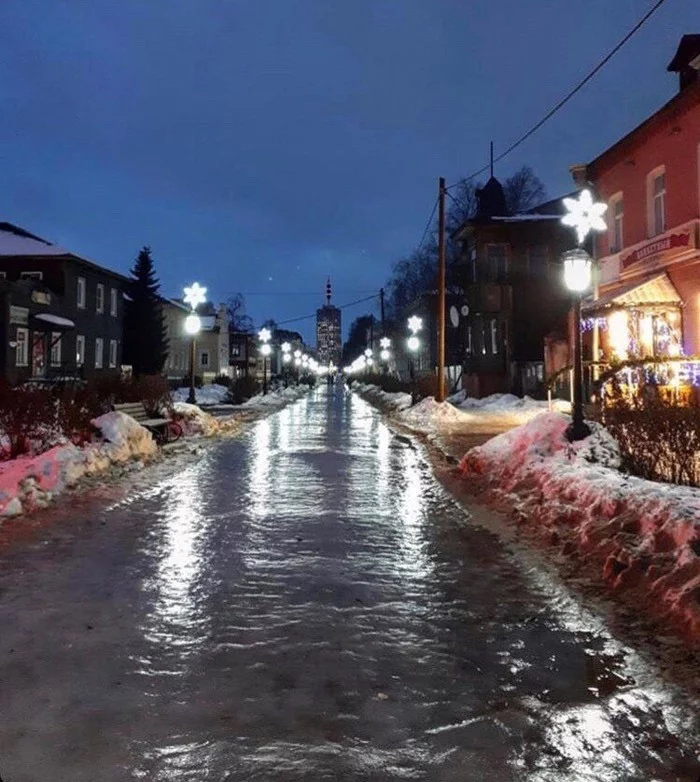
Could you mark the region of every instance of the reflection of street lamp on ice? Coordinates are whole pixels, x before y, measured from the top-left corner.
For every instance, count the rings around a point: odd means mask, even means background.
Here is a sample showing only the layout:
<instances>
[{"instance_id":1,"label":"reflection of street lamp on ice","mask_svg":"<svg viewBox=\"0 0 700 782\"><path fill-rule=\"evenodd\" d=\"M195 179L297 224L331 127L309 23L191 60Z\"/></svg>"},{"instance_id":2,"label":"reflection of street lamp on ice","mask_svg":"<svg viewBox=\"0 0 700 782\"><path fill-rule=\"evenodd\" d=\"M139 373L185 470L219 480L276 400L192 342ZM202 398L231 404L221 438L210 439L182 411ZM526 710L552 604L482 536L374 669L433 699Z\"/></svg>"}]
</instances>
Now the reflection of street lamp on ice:
<instances>
[{"instance_id":1,"label":"reflection of street lamp on ice","mask_svg":"<svg viewBox=\"0 0 700 782\"><path fill-rule=\"evenodd\" d=\"M196 281L192 286L184 288L184 303L191 305L191 311L184 321L185 332L192 337L191 348L190 387L187 402L191 404L196 404L195 383L196 343L196 338L201 329L201 322L199 317L196 313L197 307L206 300L206 287L200 287Z\"/></svg>"},{"instance_id":2,"label":"reflection of street lamp on ice","mask_svg":"<svg viewBox=\"0 0 700 782\"><path fill-rule=\"evenodd\" d=\"M583 369L581 335L581 304L582 294L590 287L592 262L591 258L581 245L591 231L607 231L607 226L603 216L607 208L606 204L593 202L591 194L588 190L582 190L578 200L566 197L563 201L568 213L562 219L562 223L575 229L579 245L577 248L563 253L562 258L565 284L574 295L573 320L574 331L573 360L574 377L572 422L567 431L567 438L571 441L582 440L591 433L584 420L583 403Z\"/></svg>"},{"instance_id":3,"label":"reflection of street lamp on ice","mask_svg":"<svg viewBox=\"0 0 700 782\"><path fill-rule=\"evenodd\" d=\"M267 360L273 350L269 343L271 336L270 329L264 328L259 331L258 336L262 344L260 350L263 357L263 394L267 394L268 387L267 386Z\"/></svg>"}]
</instances>

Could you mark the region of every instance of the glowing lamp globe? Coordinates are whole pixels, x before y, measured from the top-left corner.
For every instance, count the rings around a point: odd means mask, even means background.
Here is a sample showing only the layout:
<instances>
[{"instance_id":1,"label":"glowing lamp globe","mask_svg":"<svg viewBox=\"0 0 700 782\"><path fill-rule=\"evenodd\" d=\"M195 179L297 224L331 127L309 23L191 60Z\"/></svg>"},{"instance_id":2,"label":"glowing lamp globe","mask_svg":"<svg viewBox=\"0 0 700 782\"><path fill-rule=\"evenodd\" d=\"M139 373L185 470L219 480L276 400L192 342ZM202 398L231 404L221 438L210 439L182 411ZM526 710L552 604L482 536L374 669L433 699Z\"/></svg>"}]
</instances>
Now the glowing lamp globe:
<instances>
[{"instance_id":1,"label":"glowing lamp globe","mask_svg":"<svg viewBox=\"0 0 700 782\"><path fill-rule=\"evenodd\" d=\"M364 352L365 357L370 358L372 355L372 351L370 348L366 348Z\"/></svg>"},{"instance_id":2,"label":"glowing lamp globe","mask_svg":"<svg viewBox=\"0 0 700 782\"><path fill-rule=\"evenodd\" d=\"M302 355L302 354L301 350L298 349L294 351L294 356L296 359L300 359Z\"/></svg>"},{"instance_id":3,"label":"glowing lamp globe","mask_svg":"<svg viewBox=\"0 0 700 782\"><path fill-rule=\"evenodd\" d=\"M288 363L290 362L292 357L291 356L288 352L284 352L283 355L283 361L284 363Z\"/></svg>"},{"instance_id":4,"label":"glowing lamp globe","mask_svg":"<svg viewBox=\"0 0 700 782\"><path fill-rule=\"evenodd\" d=\"M390 354L388 350L387 349L383 349L380 354L381 359L384 361L388 361L390 356Z\"/></svg>"},{"instance_id":5,"label":"glowing lamp globe","mask_svg":"<svg viewBox=\"0 0 700 782\"><path fill-rule=\"evenodd\" d=\"M562 256L564 271L564 278L567 288L573 292L582 293L590 287L591 283L591 274L592 260L588 254L580 248L565 252Z\"/></svg>"},{"instance_id":6,"label":"glowing lamp globe","mask_svg":"<svg viewBox=\"0 0 700 782\"><path fill-rule=\"evenodd\" d=\"M415 335L408 338L407 343L408 348L410 351L414 351L418 350L420 343L418 338Z\"/></svg>"},{"instance_id":7,"label":"glowing lamp globe","mask_svg":"<svg viewBox=\"0 0 700 782\"><path fill-rule=\"evenodd\" d=\"M201 327L200 317L193 313L186 317L184 325L186 333L190 335L196 335L200 331Z\"/></svg>"},{"instance_id":8,"label":"glowing lamp globe","mask_svg":"<svg viewBox=\"0 0 700 782\"><path fill-rule=\"evenodd\" d=\"M302 362L300 358L295 358L295 360L294 362L297 367L301 366Z\"/></svg>"},{"instance_id":9,"label":"glowing lamp globe","mask_svg":"<svg viewBox=\"0 0 700 782\"><path fill-rule=\"evenodd\" d=\"M261 352L263 356L268 356L270 355L272 351L272 347L268 343L264 343L261 347Z\"/></svg>"}]
</instances>

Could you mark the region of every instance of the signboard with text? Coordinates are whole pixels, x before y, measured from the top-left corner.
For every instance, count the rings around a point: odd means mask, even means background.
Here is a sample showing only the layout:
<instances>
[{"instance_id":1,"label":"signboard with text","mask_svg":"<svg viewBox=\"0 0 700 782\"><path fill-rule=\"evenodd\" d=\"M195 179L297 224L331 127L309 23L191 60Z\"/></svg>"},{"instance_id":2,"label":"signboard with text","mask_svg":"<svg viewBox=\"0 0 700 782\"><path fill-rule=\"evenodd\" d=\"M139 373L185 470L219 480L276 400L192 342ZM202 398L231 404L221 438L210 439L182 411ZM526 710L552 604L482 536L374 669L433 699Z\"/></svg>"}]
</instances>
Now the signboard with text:
<instances>
[{"instance_id":1,"label":"signboard with text","mask_svg":"<svg viewBox=\"0 0 700 782\"><path fill-rule=\"evenodd\" d=\"M684 231L678 233L670 234L651 241L639 247L621 258L622 268L626 269L635 264L663 254L664 259L680 253L693 246L691 243L691 235L690 231Z\"/></svg>"}]
</instances>

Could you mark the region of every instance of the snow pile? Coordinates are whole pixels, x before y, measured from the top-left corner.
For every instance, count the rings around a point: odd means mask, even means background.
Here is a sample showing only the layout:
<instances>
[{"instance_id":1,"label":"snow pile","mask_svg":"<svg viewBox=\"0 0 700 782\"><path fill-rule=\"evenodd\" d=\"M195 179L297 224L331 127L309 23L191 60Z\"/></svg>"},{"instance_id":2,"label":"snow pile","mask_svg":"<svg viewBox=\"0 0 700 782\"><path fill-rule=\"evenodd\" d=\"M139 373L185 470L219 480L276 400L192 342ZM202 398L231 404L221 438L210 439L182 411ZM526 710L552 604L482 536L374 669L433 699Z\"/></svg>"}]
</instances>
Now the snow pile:
<instances>
[{"instance_id":1,"label":"snow pile","mask_svg":"<svg viewBox=\"0 0 700 782\"><path fill-rule=\"evenodd\" d=\"M430 432L438 428L447 428L463 424L468 420L464 414L448 402L439 403L432 397L427 397L409 409L402 412L398 415L398 419L407 426L421 432Z\"/></svg>"},{"instance_id":2,"label":"snow pile","mask_svg":"<svg viewBox=\"0 0 700 782\"><path fill-rule=\"evenodd\" d=\"M240 407L248 409L261 409L278 408L297 400L307 395L309 391L309 387L305 385L297 385L270 391L268 394L258 394L240 405Z\"/></svg>"},{"instance_id":3,"label":"snow pile","mask_svg":"<svg viewBox=\"0 0 700 782\"><path fill-rule=\"evenodd\" d=\"M611 586L628 594L653 615L668 620L694 639L700 639L700 490L643 480L618 473L620 460L617 444L601 426L592 423L592 435L579 443L569 444L564 434L570 419L557 413L546 413L467 452L460 464L460 471L472 490L500 508L515 513L520 521L530 526L536 535L549 543L561 546L563 555L579 554L595 563Z\"/></svg>"},{"instance_id":4,"label":"snow pile","mask_svg":"<svg viewBox=\"0 0 700 782\"><path fill-rule=\"evenodd\" d=\"M355 383L353 389L379 406L382 406L394 411L400 411L408 409L412 404L412 398L409 393L399 392L386 392L378 386L369 384Z\"/></svg>"},{"instance_id":5,"label":"snow pile","mask_svg":"<svg viewBox=\"0 0 700 782\"><path fill-rule=\"evenodd\" d=\"M84 476L103 472L115 464L138 463L153 457L158 449L149 432L130 417L120 412L111 412L92 420L93 427L102 432L104 442L94 443L84 448L79 448L71 444L59 445L37 456L20 458L0 463L0 517L14 516L33 509L45 507L51 502L54 496L73 486Z\"/></svg>"},{"instance_id":6,"label":"snow pile","mask_svg":"<svg viewBox=\"0 0 700 782\"><path fill-rule=\"evenodd\" d=\"M173 411L174 417L183 428L183 435L187 437L192 436L213 436L219 432L220 426L217 419L202 410L196 405L189 404L185 402L175 402L173 405Z\"/></svg>"},{"instance_id":7,"label":"snow pile","mask_svg":"<svg viewBox=\"0 0 700 782\"><path fill-rule=\"evenodd\" d=\"M199 405L216 405L225 403L229 389L225 386L216 384L209 384L195 390L196 403ZM186 402L189 395L189 387L175 389L171 395L173 402Z\"/></svg>"}]
</instances>

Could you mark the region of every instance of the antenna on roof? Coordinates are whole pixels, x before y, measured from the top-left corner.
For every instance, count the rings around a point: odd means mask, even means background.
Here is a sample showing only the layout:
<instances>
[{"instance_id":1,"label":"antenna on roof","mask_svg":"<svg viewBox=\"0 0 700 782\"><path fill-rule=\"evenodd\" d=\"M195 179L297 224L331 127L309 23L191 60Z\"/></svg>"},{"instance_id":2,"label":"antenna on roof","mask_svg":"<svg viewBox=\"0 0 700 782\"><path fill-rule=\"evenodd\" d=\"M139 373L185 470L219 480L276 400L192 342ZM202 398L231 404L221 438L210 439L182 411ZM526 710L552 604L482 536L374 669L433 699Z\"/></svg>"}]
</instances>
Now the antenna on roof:
<instances>
[{"instance_id":1,"label":"antenna on roof","mask_svg":"<svg viewBox=\"0 0 700 782\"><path fill-rule=\"evenodd\" d=\"M493 178L494 174L494 148L493 141L491 141L490 144L490 177Z\"/></svg>"},{"instance_id":2,"label":"antenna on roof","mask_svg":"<svg viewBox=\"0 0 700 782\"><path fill-rule=\"evenodd\" d=\"M330 305L332 293L332 291L331 280L330 275L327 280L326 287L326 291L327 305Z\"/></svg>"}]
</instances>

